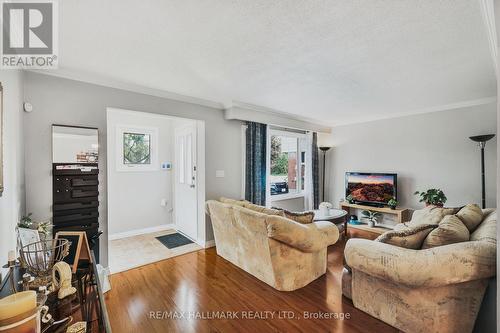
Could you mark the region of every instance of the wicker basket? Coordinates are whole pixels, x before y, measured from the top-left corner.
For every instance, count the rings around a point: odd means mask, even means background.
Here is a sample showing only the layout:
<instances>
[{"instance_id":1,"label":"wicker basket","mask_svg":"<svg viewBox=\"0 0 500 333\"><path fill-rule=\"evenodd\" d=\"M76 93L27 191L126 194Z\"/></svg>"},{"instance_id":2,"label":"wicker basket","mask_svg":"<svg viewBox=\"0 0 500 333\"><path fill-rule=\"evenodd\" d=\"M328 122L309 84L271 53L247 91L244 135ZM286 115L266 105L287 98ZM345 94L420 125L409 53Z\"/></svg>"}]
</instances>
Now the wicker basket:
<instances>
[{"instance_id":1,"label":"wicker basket","mask_svg":"<svg viewBox=\"0 0 500 333\"><path fill-rule=\"evenodd\" d=\"M33 274L38 277L43 277L51 275L54 264L62 260L68 254L70 243L67 239L52 239L28 244L24 246L20 249L20 259L23 265Z\"/></svg>"}]
</instances>

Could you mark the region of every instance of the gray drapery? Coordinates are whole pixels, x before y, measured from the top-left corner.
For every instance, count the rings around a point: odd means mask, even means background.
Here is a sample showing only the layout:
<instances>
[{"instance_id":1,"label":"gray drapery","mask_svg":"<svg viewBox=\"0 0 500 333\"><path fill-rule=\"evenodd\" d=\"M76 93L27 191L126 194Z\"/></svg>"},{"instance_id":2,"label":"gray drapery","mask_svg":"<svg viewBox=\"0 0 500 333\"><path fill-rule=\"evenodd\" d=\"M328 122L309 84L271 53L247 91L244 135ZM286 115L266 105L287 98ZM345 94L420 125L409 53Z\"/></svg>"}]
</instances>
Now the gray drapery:
<instances>
[{"instance_id":1,"label":"gray drapery","mask_svg":"<svg viewBox=\"0 0 500 333\"><path fill-rule=\"evenodd\" d=\"M247 122L246 139L246 149L245 192L245 199L255 204L266 206L266 160L267 138L267 125L253 122Z\"/></svg>"},{"instance_id":2,"label":"gray drapery","mask_svg":"<svg viewBox=\"0 0 500 333\"><path fill-rule=\"evenodd\" d=\"M319 191L320 193L319 182L319 152L317 144L317 133L315 132L313 133L312 148L312 158L313 192L313 203L314 209L318 209L318 207L320 202L320 198Z\"/></svg>"}]
</instances>

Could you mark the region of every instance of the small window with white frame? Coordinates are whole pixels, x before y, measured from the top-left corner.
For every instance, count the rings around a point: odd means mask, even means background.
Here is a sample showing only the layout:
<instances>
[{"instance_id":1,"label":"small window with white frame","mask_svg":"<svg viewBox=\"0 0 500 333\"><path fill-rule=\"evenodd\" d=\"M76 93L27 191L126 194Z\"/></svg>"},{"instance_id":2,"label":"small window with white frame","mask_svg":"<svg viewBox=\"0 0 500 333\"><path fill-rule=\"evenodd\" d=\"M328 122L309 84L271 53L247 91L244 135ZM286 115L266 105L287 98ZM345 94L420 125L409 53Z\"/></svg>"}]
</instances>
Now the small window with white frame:
<instances>
[{"instance_id":1,"label":"small window with white frame","mask_svg":"<svg viewBox=\"0 0 500 333\"><path fill-rule=\"evenodd\" d=\"M269 140L270 140L268 156L269 164L268 175L271 200L279 200L290 197L302 196L305 188L305 177L307 158L307 142L305 134L275 129L269 131Z\"/></svg>"},{"instance_id":2,"label":"small window with white frame","mask_svg":"<svg viewBox=\"0 0 500 333\"><path fill-rule=\"evenodd\" d=\"M116 139L115 143L116 157L116 165L117 171L155 171L159 169L158 164L158 153L157 149L158 133L158 129L150 127L141 127L118 125L116 128Z\"/></svg>"}]
</instances>

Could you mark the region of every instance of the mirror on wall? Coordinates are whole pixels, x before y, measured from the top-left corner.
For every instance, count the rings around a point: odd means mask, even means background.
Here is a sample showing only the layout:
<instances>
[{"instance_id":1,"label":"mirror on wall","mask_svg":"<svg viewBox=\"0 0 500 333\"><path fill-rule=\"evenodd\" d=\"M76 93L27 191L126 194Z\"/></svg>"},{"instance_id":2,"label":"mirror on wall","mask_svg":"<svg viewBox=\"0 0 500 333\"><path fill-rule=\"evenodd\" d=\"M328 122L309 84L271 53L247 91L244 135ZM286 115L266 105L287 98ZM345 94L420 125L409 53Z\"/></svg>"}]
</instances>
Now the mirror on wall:
<instances>
[{"instance_id":1,"label":"mirror on wall","mask_svg":"<svg viewBox=\"0 0 500 333\"><path fill-rule=\"evenodd\" d=\"M94 128L60 125L52 125L52 139L53 163L98 163L98 129Z\"/></svg>"}]
</instances>

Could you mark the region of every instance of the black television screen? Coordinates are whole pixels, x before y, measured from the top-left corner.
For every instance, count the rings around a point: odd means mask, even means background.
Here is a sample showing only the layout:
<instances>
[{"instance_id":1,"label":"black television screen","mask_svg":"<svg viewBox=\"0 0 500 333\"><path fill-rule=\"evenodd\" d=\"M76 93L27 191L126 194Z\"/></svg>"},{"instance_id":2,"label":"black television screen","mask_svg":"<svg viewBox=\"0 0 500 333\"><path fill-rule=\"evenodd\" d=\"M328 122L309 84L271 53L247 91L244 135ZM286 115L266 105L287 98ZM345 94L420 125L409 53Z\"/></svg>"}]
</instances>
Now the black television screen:
<instances>
[{"instance_id":1,"label":"black television screen","mask_svg":"<svg viewBox=\"0 0 500 333\"><path fill-rule=\"evenodd\" d=\"M354 201L360 203L386 205L390 199L395 198L397 199L397 174L383 173L369 173L347 172L345 181L346 183L346 197L351 195Z\"/></svg>"}]
</instances>

